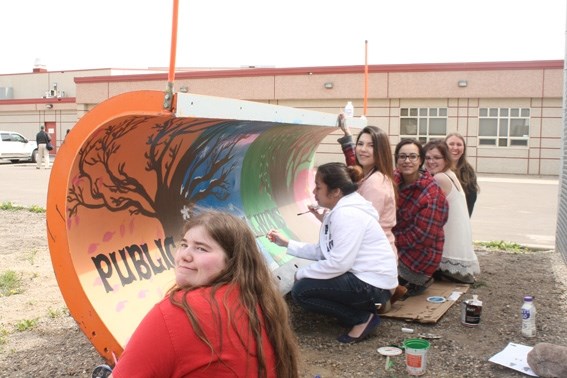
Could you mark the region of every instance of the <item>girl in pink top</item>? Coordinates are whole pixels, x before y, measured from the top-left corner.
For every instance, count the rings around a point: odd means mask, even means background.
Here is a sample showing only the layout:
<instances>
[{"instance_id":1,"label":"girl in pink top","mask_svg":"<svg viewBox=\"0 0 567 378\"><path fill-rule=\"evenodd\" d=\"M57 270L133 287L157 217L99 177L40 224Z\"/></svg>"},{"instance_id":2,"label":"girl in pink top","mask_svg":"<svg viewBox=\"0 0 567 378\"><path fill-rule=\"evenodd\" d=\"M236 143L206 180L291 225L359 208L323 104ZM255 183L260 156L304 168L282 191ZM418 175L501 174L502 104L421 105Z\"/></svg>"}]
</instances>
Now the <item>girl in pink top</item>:
<instances>
[{"instance_id":1,"label":"girl in pink top","mask_svg":"<svg viewBox=\"0 0 567 378\"><path fill-rule=\"evenodd\" d=\"M391 244L393 251L397 253L394 236L392 229L396 223L396 190L393 179L393 157L388 136L382 129L374 126L367 126L358 134L355 145L350 130L344 121L344 115L340 113L338 122L345 135L338 140L344 152L347 165L358 165L362 167L364 176L360 182L358 191L364 198L372 203L379 215L379 223Z\"/></svg>"}]
</instances>

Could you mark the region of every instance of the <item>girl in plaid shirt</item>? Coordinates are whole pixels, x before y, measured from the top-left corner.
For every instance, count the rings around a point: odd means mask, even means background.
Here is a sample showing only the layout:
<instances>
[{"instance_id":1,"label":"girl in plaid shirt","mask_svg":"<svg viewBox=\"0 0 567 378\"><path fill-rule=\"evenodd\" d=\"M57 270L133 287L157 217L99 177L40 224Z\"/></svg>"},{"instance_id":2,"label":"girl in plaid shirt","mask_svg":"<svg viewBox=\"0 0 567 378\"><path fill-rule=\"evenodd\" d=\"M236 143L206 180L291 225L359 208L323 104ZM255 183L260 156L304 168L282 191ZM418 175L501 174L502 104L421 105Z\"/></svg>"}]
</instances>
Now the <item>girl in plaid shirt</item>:
<instances>
[{"instance_id":1,"label":"girl in plaid shirt","mask_svg":"<svg viewBox=\"0 0 567 378\"><path fill-rule=\"evenodd\" d=\"M407 287L409 296L421 294L433 281L433 275L438 268L443 254L444 234L443 227L447 221L448 215L448 206L444 193L434 179L428 172L421 169L425 159L425 154L421 143L414 139L403 139L395 148L396 169L394 176L398 189L397 223L393 230L399 257L398 270L400 284Z\"/></svg>"}]
</instances>

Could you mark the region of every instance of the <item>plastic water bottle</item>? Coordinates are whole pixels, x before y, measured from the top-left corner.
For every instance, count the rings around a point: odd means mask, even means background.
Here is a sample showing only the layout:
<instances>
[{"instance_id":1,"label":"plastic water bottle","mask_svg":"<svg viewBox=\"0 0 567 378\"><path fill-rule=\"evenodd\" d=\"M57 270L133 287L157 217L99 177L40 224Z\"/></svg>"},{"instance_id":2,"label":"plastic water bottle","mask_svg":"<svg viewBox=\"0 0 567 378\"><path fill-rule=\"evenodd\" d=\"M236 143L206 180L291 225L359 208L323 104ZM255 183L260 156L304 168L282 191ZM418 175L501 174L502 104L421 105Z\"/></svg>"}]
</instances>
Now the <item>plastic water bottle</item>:
<instances>
[{"instance_id":1,"label":"plastic water bottle","mask_svg":"<svg viewBox=\"0 0 567 378\"><path fill-rule=\"evenodd\" d=\"M522 320L522 335L525 337L531 338L536 336L536 309L533 300L533 296L525 296L523 304L521 308Z\"/></svg>"},{"instance_id":2,"label":"plastic water bottle","mask_svg":"<svg viewBox=\"0 0 567 378\"><path fill-rule=\"evenodd\" d=\"M346 118L350 118L354 117L354 107L351 101L348 101L344 108L344 113L346 117Z\"/></svg>"}]
</instances>

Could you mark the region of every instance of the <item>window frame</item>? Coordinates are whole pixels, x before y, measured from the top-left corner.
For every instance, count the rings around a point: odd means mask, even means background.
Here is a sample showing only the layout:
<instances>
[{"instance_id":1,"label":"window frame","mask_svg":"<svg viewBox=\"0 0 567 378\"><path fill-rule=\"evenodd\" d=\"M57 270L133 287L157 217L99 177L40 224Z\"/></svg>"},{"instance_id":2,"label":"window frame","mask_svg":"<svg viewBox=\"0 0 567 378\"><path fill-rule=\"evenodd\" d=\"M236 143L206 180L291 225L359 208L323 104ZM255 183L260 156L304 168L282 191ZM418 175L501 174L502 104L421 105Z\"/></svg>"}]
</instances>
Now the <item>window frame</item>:
<instances>
[{"instance_id":1,"label":"window frame","mask_svg":"<svg viewBox=\"0 0 567 378\"><path fill-rule=\"evenodd\" d=\"M523 107L479 107L477 141L478 147L505 148L518 148L529 149L530 131L531 109ZM524 126L518 126L527 128L527 133L520 136L513 136L510 131L514 126L515 120L524 120ZM494 130L495 128L495 135L481 135L482 127L488 128L488 123L483 125L481 120L490 120L495 121ZM506 135L502 135L505 131Z\"/></svg>"},{"instance_id":2,"label":"window frame","mask_svg":"<svg viewBox=\"0 0 567 378\"><path fill-rule=\"evenodd\" d=\"M448 107L402 107L400 110L400 125L399 131L400 139L414 138L423 143L436 139L442 139L447 135L448 119ZM415 127L415 134L406 134L408 125L405 124L404 120L415 120L414 123L409 125L409 127ZM431 127L444 127L444 132L437 134L431 134ZM442 121L445 125L436 124L438 120ZM432 120L434 124L432 126Z\"/></svg>"}]
</instances>

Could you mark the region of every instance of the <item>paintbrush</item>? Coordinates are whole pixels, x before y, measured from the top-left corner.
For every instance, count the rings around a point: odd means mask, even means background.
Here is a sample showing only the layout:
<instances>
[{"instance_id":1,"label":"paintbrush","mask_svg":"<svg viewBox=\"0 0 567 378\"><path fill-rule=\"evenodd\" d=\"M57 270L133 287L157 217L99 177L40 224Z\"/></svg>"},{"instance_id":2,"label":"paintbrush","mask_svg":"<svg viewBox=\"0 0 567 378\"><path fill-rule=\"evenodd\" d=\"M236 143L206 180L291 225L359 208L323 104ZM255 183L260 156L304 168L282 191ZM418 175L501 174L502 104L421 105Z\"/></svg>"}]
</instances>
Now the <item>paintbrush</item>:
<instances>
[{"instance_id":1,"label":"paintbrush","mask_svg":"<svg viewBox=\"0 0 567 378\"><path fill-rule=\"evenodd\" d=\"M309 210L308 210L304 212L297 213L297 216L303 215L311 212L311 210L318 210L320 207L317 205L313 205L315 206L309 206Z\"/></svg>"}]
</instances>

